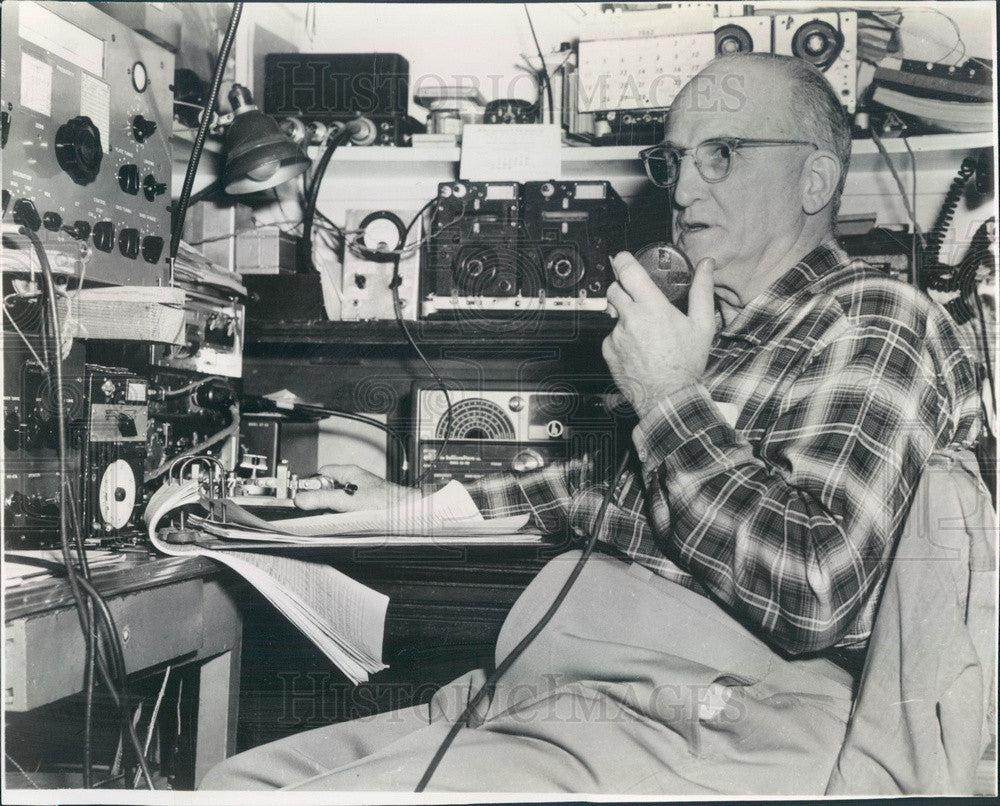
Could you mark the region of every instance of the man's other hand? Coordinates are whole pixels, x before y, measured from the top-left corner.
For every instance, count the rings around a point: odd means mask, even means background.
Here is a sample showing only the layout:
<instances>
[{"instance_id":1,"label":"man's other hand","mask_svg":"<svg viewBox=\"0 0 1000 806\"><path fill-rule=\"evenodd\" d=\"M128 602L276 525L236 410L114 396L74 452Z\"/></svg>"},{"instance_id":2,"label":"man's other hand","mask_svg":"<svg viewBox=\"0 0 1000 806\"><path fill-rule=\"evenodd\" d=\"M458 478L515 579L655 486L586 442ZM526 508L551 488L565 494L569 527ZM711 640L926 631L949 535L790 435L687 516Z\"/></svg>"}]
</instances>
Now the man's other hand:
<instances>
[{"instance_id":1,"label":"man's other hand","mask_svg":"<svg viewBox=\"0 0 1000 806\"><path fill-rule=\"evenodd\" d=\"M612 262L617 279L608 289L607 296L610 312L618 317L617 325L602 344L602 353L618 386L640 417L645 416L659 401L678 389L698 380L704 372L715 329L713 282L714 261L710 258L702 259L696 267L688 295L688 311L687 316L668 301L638 261L627 251L615 256Z\"/></svg>"},{"instance_id":2,"label":"man's other hand","mask_svg":"<svg viewBox=\"0 0 1000 806\"><path fill-rule=\"evenodd\" d=\"M344 512L375 509L385 509L396 504L419 500L423 498L418 490L389 482L355 465L327 465L320 468L319 475L326 477L339 487L353 484L354 493L338 488L299 492L294 499L295 506L304 510L314 510L323 509Z\"/></svg>"}]
</instances>

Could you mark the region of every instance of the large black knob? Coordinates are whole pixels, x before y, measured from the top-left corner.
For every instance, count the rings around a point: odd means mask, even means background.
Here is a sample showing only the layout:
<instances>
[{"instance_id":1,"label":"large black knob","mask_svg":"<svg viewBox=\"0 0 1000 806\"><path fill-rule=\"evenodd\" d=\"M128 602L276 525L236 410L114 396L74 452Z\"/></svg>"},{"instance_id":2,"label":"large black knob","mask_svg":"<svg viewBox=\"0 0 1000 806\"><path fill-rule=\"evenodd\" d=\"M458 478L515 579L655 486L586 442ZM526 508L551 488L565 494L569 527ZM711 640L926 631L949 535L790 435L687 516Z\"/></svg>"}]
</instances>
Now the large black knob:
<instances>
[{"instance_id":1,"label":"large black knob","mask_svg":"<svg viewBox=\"0 0 1000 806\"><path fill-rule=\"evenodd\" d=\"M156 131L157 127L156 122L147 119L141 115L137 115L133 118L132 125L132 132L137 142L142 143Z\"/></svg>"},{"instance_id":2,"label":"large black knob","mask_svg":"<svg viewBox=\"0 0 1000 806\"><path fill-rule=\"evenodd\" d=\"M137 195L139 190L139 169L137 165L133 164L126 164L119 167L118 176L118 181L119 185L124 192L133 195Z\"/></svg>"},{"instance_id":3,"label":"large black knob","mask_svg":"<svg viewBox=\"0 0 1000 806\"><path fill-rule=\"evenodd\" d=\"M150 235L143 238L141 244L141 253L145 261L149 263L156 263L160 258L164 245L164 239L159 236Z\"/></svg>"},{"instance_id":4,"label":"large black knob","mask_svg":"<svg viewBox=\"0 0 1000 806\"><path fill-rule=\"evenodd\" d=\"M102 221L94 224L92 236L94 247L103 252L110 253L114 246L114 240L115 232L113 223L110 221Z\"/></svg>"},{"instance_id":5,"label":"large black knob","mask_svg":"<svg viewBox=\"0 0 1000 806\"><path fill-rule=\"evenodd\" d=\"M140 249L140 234L138 230L134 228L124 228L119 231L118 238L118 247L121 254L127 258L134 259L139 255Z\"/></svg>"},{"instance_id":6,"label":"large black knob","mask_svg":"<svg viewBox=\"0 0 1000 806\"><path fill-rule=\"evenodd\" d=\"M55 149L57 160L61 168L68 173L76 184L86 185L94 181L99 173L103 156L100 133L88 116L76 116L57 129L55 140Z\"/></svg>"}]
</instances>

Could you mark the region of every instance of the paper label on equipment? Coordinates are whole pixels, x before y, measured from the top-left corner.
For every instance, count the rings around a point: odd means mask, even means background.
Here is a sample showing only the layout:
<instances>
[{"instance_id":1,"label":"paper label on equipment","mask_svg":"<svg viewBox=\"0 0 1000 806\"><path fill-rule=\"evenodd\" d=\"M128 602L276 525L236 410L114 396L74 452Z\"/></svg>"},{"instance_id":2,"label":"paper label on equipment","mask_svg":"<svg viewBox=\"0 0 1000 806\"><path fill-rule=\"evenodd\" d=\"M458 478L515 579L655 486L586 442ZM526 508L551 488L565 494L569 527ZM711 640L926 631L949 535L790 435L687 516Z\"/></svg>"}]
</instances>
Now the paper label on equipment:
<instances>
[{"instance_id":1,"label":"paper label on equipment","mask_svg":"<svg viewBox=\"0 0 1000 806\"><path fill-rule=\"evenodd\" d=\"M81 114L89 117L100 132L102 149L105 153L110 152L109 128L110 114L110 88L108 84L85 73L81 73L81 87L80 110Z\"/></svg>"},{"instance_id":2,"label":"paper label on equipment","mask_svg":"<svg viewBox=\"0 0 1000 806\"><path fill-rule=\"evenodd\" d=\"M559 125L511 124L465 124L460 167L460 178L475 181L526 181L556 179L561 178L561 134Z\"/></svg>"},{"instance_id":3,"label":"paper label on equipment","mask_svg":"<svg viewBox=\"0 0 1000 806\"><path fill-rule=\"evenodd\" d=\"M103 75L104 47L103 40L87 32L33 1L20 4L19 28L18 32L21 38L38 46L52 56L62 59L96 75Z\"/></svg>"},{"instance_id":4,"label":"paper label on equipment","mask_svg":"<svg viewBox=\"0 0 1000 806\"><path fill-rule=\"evenodd\" d=\"M46 116L51 116L52 70L50 65L23 52L21 68L21 103L24 107L29 108Z\"/></svg>"}]
</instances>

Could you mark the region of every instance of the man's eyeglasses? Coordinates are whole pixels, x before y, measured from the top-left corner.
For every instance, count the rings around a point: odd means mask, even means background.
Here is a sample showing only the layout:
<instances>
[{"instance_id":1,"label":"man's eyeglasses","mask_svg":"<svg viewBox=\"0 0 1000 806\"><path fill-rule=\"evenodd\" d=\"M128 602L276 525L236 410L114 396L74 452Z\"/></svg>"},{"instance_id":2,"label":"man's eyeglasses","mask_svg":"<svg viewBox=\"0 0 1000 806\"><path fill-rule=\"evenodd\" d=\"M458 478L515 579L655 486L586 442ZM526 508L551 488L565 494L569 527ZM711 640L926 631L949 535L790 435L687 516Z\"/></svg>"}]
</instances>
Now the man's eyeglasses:
<instances>
[{"instance_id":1,"label":"man's eyeglasses","mask_svg":"<svg viewBox=\"0 0 1000 806\"><path fill-rule=\"evenodd\" d=\"M678 182L682 157L690 152L701 176L706 182L715 183L724 180L732 170L733 158L739 149L799 145L806 145L818 149L819 145L812 141L772 139L749 139L729 137L707 139L693 148L683 148L667 145L658 145L642 150L639 154L650 180L658 187L671 188Z\"/></svg>"}]
</instances>

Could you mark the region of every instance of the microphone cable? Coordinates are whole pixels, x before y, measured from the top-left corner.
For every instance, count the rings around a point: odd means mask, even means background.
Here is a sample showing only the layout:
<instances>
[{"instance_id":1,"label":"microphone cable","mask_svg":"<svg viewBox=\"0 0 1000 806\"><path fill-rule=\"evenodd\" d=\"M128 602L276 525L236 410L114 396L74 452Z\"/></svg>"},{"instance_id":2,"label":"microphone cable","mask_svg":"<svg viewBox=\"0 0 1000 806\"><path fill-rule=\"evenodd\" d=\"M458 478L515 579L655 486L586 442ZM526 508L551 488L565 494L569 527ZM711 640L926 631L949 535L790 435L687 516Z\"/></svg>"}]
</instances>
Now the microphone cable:
<instances>
[{"instance_id":1,"label":"microphone cable","mask_svg":"<svg viewBox=\"0 0 1000 806\"><path fill-rule=\"evenodd\" d=\"M594 549L605 520L606 512L619 482L625 473L633 452L631 448L623 456L601 503L590 538L572 571L546 612L487 678L483 685L467 705L438 748L414 790L419 793L424 791L448 749L463 726L468 724L469 719L487 692L492 691L500 679L550 621L568 594Z\"/></svg>"}]
</instances>

